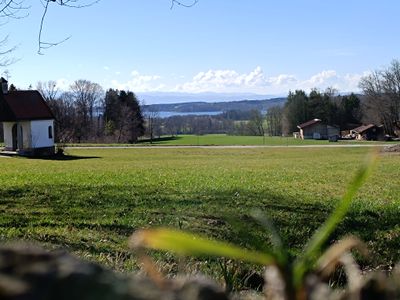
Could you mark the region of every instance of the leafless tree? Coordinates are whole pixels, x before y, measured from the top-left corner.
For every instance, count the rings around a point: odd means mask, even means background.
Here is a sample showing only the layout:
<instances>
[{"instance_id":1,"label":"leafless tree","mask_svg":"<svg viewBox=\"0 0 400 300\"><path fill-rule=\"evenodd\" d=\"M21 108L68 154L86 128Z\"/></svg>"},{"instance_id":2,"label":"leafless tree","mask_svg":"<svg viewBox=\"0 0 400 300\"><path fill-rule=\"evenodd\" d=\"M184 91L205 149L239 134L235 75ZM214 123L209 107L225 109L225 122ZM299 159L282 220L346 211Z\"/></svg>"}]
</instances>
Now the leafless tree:
<instances>
[{"instance_id":1,"label":"leafless tree","mask_svg":"<svg viewBox=\"0 0 400 300\"><path fill-rule=\"evenodd\" d=\"M74 100L71 93L67 92L59 93L55 85L53 80L48 82L43 82L38 84L38 89L42 94L45 100L49 106L55 118L55 138L57 142L69 142L74 140L74 138L80 135L80 127L81 125L78 121L78 116L76 112L76 108L74 104Z\"/></svg>"},{"instance_id":2,"label":"leafless tree","mask_svg":"<svg viewBox=\"0 0 400 300\"><path fill-rule=\"evenodd\" d=\"M41 94L46 101L49 102L56 100L57 97L59 93L59 89L57 87L57 83L54 81L51 80L46 82L40 81L37 84L37 89Z\"/></svg>"},{"instance_id":3,"label":"leafless tree","mask_svg":"<svg viewBox=\"0 0 400 300\"><path fill-rule=\"evenodd\" d=\"M15 45L14 47L7 47L8 37L7 35L6 37L1 40L0 41L0 67L5 67L15 62L15 59L9 57L9 55L16 49Z\"/></svg>"},{"instance_id":4,"label":"leafless tree","mask_svg":"<svg viewBox=\"0 0 400 300\"><path fill-rule=\"evenodd\" d=\"M179 131L180 127L180 123L178 118L169 117L168 119L167 117L164 123L164 133L172 136L177 135Z\"/></svg>"},{"instance_id":5,"label":"leafless tree","mask_svg":"<svg viewBox=\"0 0 400 300\"><path fill-rule=\"evenodd\" d=\"M43 55L43 50L47 49L66 41L69 37L63 39L55 42L48 42L43 36L44 28L46 17L51 5L56 5L71 8L81 8L91 6L100 1L100 0L42 0L36 2L39 3L43 6L43 12L39 23L38 34L38 53ZM0 0L0 26L8 22L12 19L20 19L26 17L29 13L30 6L25 4L25 0ZM0 67L7 65L14 61L8 57L10 53L15 50L15 47L6 48L5 45L7 42L8 36L0 40Z\"/></svg>"},{"instance_id":6,"label":"leafless tree","mask_svg":"<svg viewBox=\"0 0 400 300\"><path fill-rule=\"evenodd\" d=\"M278 136L282 135L282 131L283 111L283 107L279 106L274 106L269 108L266 114L267 132L270 136Z\"/></svg>"},{"instance_id":7,"label":"leafless tree","mask_svg":"<svg viewBox=\"0 0 400 300\"><path fill-rule=\"evenodd\" d=\"M70 36L54 42L46 41L43 37L44 25L47 14L50 8L51 3L55 5L61 6L69 8L82 8L91 6L99 2L101 0L94 0L90 1L84 0L41 0L43 7L43 12L40 23L38 37L38 54L43 54L43 51L52 47L60 44L64 42L70 38Z\"/></svg>"},{"instance_id":8,"label":"leafless tree","mask_svg":"<svg viewBox=\"0 0 400 300\"><path fill-rule=\"evenodd\" d=\"M60 6L68 8L80 8L89 7L101 1L102 0L39 0L41 1L36 1L43 6L43 12L39 23L38 34L38 54L43 54L43 51L64 42L70 38L70 36L61 39L57 41L48 41L44 36L46 17L52 6ZM25 4L25 0L0 0L0 26L12 19L18 19L26 17L29 13L30 6ZM6 37L2 42L0 39L0 67L9 64L12 60L10 61L7 55L15 49L15 47L8 48L2 51L4 44L7 39ZM199 0L184 0L180 1L176 0L171 0L170 5L171 10L174 6L191 7L197 4Z\"/></svg>"},{"instance_id":9,"label":"leafless tree","mask_svg":"<svg viewBox=\"0 0 400 300\"><path fill-rule=\"evenodd\" d=\"M156 134L161 130L159 130L160 124L160 119L158 110L151 108L150 110L146 111L145 116L145 121L146 135L150 138L150 142L152 143ZM142 106L144 106L143 103Z\"/></svg>"},{"instance_id":10,"label":"leafless tree","mask_svg":"<svg viewBox=\"0 0 400 300\"><path fill-rule=\"evenodd\" d=\"M27 16L27 11L28 7L23 4L23 0L0 0L0 26L4 25L11 19L19 19ZM16 46L8 46L8 37L7 35L0 40L0 67L4 67L9 65L16 61L14 59L10 58L10 54L15 50Z\"/></svg>"},{"instance_id":11,"label":"leafless tree","mask_svg":"<svg viewBox=\"0 0 400 300\"><path fill-rule=\"evenodd\" d=\"M3 20L7 21L7 19L16 19L24 17L28 14L25 13L21 13L26 11L29 7L24 5L24 0L0 0L0 18Z\"/></svg>"},{"instance_id":12,"label":"leafless tree","mask_svg":"<svg viewBox=\"0 0 400 300\"><path fill-rule=\"evenodd\" d=\"M388 68L376 71L369 75L362 78L359 84L365 95L366 99L366 109L374 121L380 122L384 125L385 131L389 134L394 134L395 125L399 124L400 120L400 63L398 60L394 60Z\"/></svg>"},{"instance_id":13,"label":"leafless tree","mask_svg":"<svg viewBox=\"0 0 400 300\"><path fill-rule=\"evenodd\" d=\"M252 135L255 135L262 136L265 134L264 123L264 118L260 110L252 110L251 113L250 119L247 124L247 126Z\"/></svg>"},{"instance_id":14,"label":"leafless tree","mask_svg":"<svg viewBox=\"0 0 400 300\"><path fill-rule=\"evenodd\" d=\"M50 42L43 39L43 34L45 19L50 7L50 3L61 6L71 8L80 8L89 7L101 1L99 0L41 0L44 8L40 24L39 32L38 37L38 53L43 55L43 51L47 49L60 44L71 38L70 36L58 41L54 42ZM197 4L199 0L181 1L175 0L171 0L171 9L176 5L189 8Z\"/></svg>"},{"instance_id":15,"label":"leafless tree","mask_svg":"<svg viewBox=\"0 0 400 300\"><path fill-rule=\"evenodd\" d=\"M103 97L104 92L102 88L99 84L86 80L76 80L70 87L71 94L78 113L83 133L82 137L84 138L90 136L92 132L92 128L94 115L94 109L97 104L99 104Z\"/></svg>"}]
</instances>

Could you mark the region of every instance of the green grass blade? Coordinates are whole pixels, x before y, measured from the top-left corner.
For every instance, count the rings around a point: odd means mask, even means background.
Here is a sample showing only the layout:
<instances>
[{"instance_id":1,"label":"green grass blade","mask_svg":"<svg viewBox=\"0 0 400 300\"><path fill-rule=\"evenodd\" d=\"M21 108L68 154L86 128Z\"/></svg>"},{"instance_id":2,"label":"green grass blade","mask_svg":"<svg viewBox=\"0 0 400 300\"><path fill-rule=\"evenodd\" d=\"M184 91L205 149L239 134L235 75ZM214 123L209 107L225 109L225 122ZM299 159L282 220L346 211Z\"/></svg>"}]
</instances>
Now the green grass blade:
<instances>
[{"instance_id":1,"label":"green grass blade","mask_svg":"<svg viewBox=\"0 0 400 300\"><path fill-rule=\"evenodd\" d=\"M181 255L198 256L209 256L224 257L264 265L274 264L276 261L274 256L269 254L248 250L220 241L213 241L193 234L166 228L157 228L137 231L130 237L130 246L134 248L142 248L140 247L159 250L170 251Z\"/></svg>"},{"instance_id":2,"label":"green grass blade","mask_svg":"<svg viewBox=\"0 0 400 300\"><path fill-rule=\"evenodd\" d=\"M325 222L316 232L307 244L303 254L297 262L294 268L295 284L298 285L301 283L302 279L308 268L311 268L318 257L317 257L320 252L323 245L328 239L337 226L343 219L350 207L353 198L370 173L376 159L376 155L371 155L367 162L360 167L339 204L330 216Z\"/></svg>"},{"instance_id":3,"label":"green grass blade","mask_svg":"<svg viewBox=\"0 0 400 300\"><path fill-rule=\"evenodd\" d=\"M242 215L244 218L238 218L232 215L225 214L224 217L227 221L231 228L233 235L234 233L235 239L232 241L235 243L240 243L240 245L244 245L249 248L263 252L267 249L271 248L270 244L262 237L259 234L259 225L256 220L254 220L249 216Z\"/></svg>"},{"instance_id":4,"label":"green grass blade","mask_svg":"<svg viewBox=\"0 0 400 300\"><path fill-rule=\"evenodd\" d=\"M283 243L282 239L275 226L268 216L259 210L256 210L252 211L251 216L263 227L271 234L271 240L275 250L277 256L281 265L285 265L288 263L289 257L288 249L284 242Z\"/></svg>"}]
</instances>

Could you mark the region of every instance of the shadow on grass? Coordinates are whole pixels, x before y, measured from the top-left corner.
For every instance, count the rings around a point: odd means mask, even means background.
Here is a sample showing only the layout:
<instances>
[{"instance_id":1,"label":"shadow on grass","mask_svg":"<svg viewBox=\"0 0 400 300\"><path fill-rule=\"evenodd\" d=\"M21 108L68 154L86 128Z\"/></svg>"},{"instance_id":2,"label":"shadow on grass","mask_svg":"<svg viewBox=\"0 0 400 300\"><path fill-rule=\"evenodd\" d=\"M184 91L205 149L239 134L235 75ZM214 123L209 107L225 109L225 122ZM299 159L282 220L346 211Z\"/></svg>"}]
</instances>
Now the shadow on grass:
<instances>
[{"instance_id":1,"label":"shadow on grass","mask_svg":"<svg viewBox=\"0 0 400 300\"><path fill-rule=\"evenodd\" d=\"M83 238L75 240L68 237L52 233L46 234L34 234L30 236L30 240L35 243L51 245L57 249L61 250L65 250L74 252L79 251L77 252L89 253L94 256L105 255L108 257L113 257L121 255L121 252L115 250L114 245L97 243L89 239ZM131 259L135 256L129 249L125 248L126 249L121 249L127 258Z\"/></svg>"},{"instance_id":2,"label":"shadow on grass","mask_svg":"<svg viewBox=\"0 0 400 300\"><path fill-rule=\"evenodd\" d=\"M162 137L150 139L143 139L137 142L137 144L146 144L151 143L155 144L163 142L174 141L182 139L182 137L178 136L169 136L165 137Z\"/></svg>"},{"instance_id":3,"label":"shadow on grass","mask_svg":"<svg viewBox=\"0 0 400 300\"><path fill-rule=\"evenodd\" d=\"M27 157L27 158L35 160L43 160L62 161L72 161L76 160L93 159L100 158L102 157L94 156L78 156L65 154L59 155L61 154L58 154L49 156L33 157Z\"/></svg>"},{"instance_id":4,"label":"shadow on grass","mask_svg":"<svg viewBox=\"0 0 400 300\"><path fill-rule=\"evenodd\" d=\"M329 216L335 205L332 199L321 202L311 203L304 199L267 190L256 192L243 189L205 190L200 193L189 192L181 194L175 190L165 188L162 194L147 190L133 197L131 192L139 190L137 186L127 185L111 185L105 184L101 186L73 185L36 185L32 186L18 187L3 187L0 191L0 208L4 209L0 214L0 226L4 232L13 232L20 229L33 226L42 228L50 234L52 230L46 228L73 228L72 232L101 232L109 236L118 235L127 236L137 227L146 227L150 224L177 227L252 248L266 249L270 247L268 230L258 225L250 216L251 208L258 208L268 214L290 249L300 250L311 236ZM400 228L398 224L399 209L386 207L375 210L362 207L351 211L339 225L327 244L353 233L369 244L373 253L377 253L375 260L380 263L399 260L398 244L400 240ZM67 241L54 239L49 241L55 244L66 245L73 250L84 249L95 253L104 251L93 244L90 249L86 244L73 241L73 237L66 236ZM9 212L10 206L14 203L11 215Z\"/></svg>"}]
</instances>

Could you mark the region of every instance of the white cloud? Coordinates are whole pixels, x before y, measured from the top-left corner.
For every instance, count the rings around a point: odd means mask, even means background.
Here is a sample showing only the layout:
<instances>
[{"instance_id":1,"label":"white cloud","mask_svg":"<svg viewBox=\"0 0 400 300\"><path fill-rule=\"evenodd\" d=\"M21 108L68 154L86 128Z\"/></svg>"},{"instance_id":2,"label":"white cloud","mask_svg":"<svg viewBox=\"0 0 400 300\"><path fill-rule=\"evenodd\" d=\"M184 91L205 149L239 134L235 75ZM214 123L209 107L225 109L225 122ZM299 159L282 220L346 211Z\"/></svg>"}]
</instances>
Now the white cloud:
<instances>
[{"instance_id":1,"label":"white cloud","mask_svg":"<svg viewBox=\"0 0 400 300\"><path fill-rule=\"evenodd\" d=\"M311 83L309 84L313 84L317 85L322 84L332 79L337 79L337 75L336 71L332 70L327 70L329 71L323 71L317 74L312 76L307 82Z\"/></svg>"},{"instance_id":2,"label":"white cloud","mask_svg":"<svg viewBox=\"0 0 400 300\"><path fill-rule=\"evenodd\" d=\"M200 72L193 77L191 81L175 86L175 91L190 92L210 92L208 91L217 92L245 92L251 90L259 90L267 86L268 82L264 75L263 71L261 67L257 67L249 73L240 74L233 70L209 70L206 72Z\"/></svg>"},{"instance_id":3,"label":"white cloud","mask_svg":"<svg viewBox=\"0 0 400 300\"><path fill-rule=\"evenodd\" d=\"M129 79L125 81L115 79L111 81L112 87L122 90L131 90L137 92L153 92L157 91L168 92L178 92L195 93L206 92L229 93L251 93L285 95L290 90L302 89L308 92L314 88L323 90L331 86L341 92L358 91L358 83L361 77L366 75L367 72L359 74L354 73L340 74L335 70L323 70L318 73L309 75L309 77L301 78L294 74L280 74L267 77L262 68L258 66L256 68L246 73L241 73L231 69L202 71L194 75L191 80L184 81L183 77L177 75L164 78L158 75L142 74L136 70L132 71ZM183 82L176 84L176 80Z\"/></svg>"},{"instance_id":4,"label":"white cloud","mask_svg":"<svg viewBox=\"0 0 400 300\"><path fill-rule=\"evenodd\" d=\"M300 82L295 87L308 91L314 88L318 89L323 90L329 87L332 87L336 89L340 92L358 92L359 90L358 85L361 78L369 74L368 70L360 74L356 73L347 73L343 75L338 74L335 70L326 70L312 76L308 79Z\"/></svg>"},{"instance_id":5,"label":"white cloud","mask_svg":"<svg viewBox=\"0 0 400 300\"><path fill-rule=\"evenodd\" d=\"M112 80L111 82L114 87L121 90L125 89L130 90L137 92L141 92L156 91L164 88L166 86L158 81L162 78L157 75L144 75L140 74L137 70L131 71L131 79L125 82L120 82L117 80Z\"/></svg>"},{"instance_id":6,"label":"white cloud","mask_svg":"<svg viewBox=\"0 0 400 300\"><path fill-rule=\"evenodd\" d=\"M302 89L308 91L314 88L323 90L329 87L332 87L340 91L357 91L360 78L366 74L350 74L340 75L334 70L324 70L307 78L300 79L296 76L292 74L281 74L274 76L267 77L264 73L261 67L258 66L252 71L248 73L239 73L234 70L209 70L205 72L200 72L193 77L192 80L176 86L173 91L194 93L201 92L224 92L229 93L242 92L246 92L266 94L286 94L289 90Z\"/></svg>"},{"instance_id":7,"label":"white cloud","mask_svg":"<svg viewBox=\"0 0 400 300\"><path fill-rule=\"evenodd\" d=\"M267 80L266 80L262 69L259 66L254 70L248 74L244 74L245 78L244 79L245 84L249 86L265 86L263 85L267 84Z\"/></svg>"},{"instance_id":8,"label":"white cloud","mask_svg":"<svg viewBox=\"0 0 400 300\"><path fill-rule=\"evenodd\" d=\"M107 71L109 71L111 69L107 66L103 66L103 69Z\"/></svg>"},{"instance_id":9,"label":"white cloud","mask_svg":"<svg viewBox=\"0 0 400 300\"><path fill-rule=\"evenodd\" d=\"M346 91L358 91L359 89L358 85L360 81L361 78L367 76L371 74L371 71L364 71L363 73L359 74L345 74L345 76L343 78L343 90Z\"/></svg>"},{"instance_id":10,"label":"white cloud","mask_svg":"<svg viewBox=\"0 0 400 300\"><path fill-rule=\"evenodd\" d=\"M278 86L284 86L288 85L292 83L296 83L298 81L296 77L293 75L285 74L281 74L275 77L270 77L268 80L268 81L271 85Z\"/></svg>"},{"instance_id":11,"label":"white cloud","mask_svg":"<svg viewBox=\"0 0 400 300\"><path fill-rule=\"evenodd\" d=\"M311 76L310 78L298 83L298 87L305 90L309 90L313 88L324 89L328 87L332 87L338 89L340 89L339 84L338 86L339 81L340 81L336 71L332 70L325 70L321 72Z\"/></svg>"}]
</instances>

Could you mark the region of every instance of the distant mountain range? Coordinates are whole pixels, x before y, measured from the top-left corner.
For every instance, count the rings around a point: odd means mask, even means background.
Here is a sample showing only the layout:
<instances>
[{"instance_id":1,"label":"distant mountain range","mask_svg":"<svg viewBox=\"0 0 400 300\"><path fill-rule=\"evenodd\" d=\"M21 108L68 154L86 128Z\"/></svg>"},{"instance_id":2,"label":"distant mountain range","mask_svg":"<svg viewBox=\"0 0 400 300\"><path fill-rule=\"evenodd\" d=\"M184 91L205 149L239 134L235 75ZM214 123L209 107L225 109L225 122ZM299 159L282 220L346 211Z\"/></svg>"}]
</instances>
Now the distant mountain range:
<instances>
[{"instance_id":1,"label":"distant mountain range","mask_svg":"<svg viewBox=\"0 0 400 300\"><path fill-rule=\"evenodd\" d=\"M264 95L252 93L216 93L212 92L194 93L170 92L152 92L140 93L135 93L141 101L145 104L149 105L153 104L170 103L176 103L199 102L221 102L245 100L261 100L281 97L284 95Z\"/></svg>"},{"instance_id":2,"label":"distant mountain range","mask_svg":"<svg viewBox=\"0 0 400 300\"><path fill-rule=\"evenodd\" d=\"M262 111L266 111L269 108L273 106L283 106L286 101L286 97L278 97L280 98L275 98L259 100L247 100L216 102L210 102L202 101L192 102L176 103L158 104L144 105L144 111L172 112L189 113L192 112L215 112L220 111L222 112L232 110L249 111L255 109Z\"/></svg>"}]
</instances>

